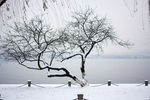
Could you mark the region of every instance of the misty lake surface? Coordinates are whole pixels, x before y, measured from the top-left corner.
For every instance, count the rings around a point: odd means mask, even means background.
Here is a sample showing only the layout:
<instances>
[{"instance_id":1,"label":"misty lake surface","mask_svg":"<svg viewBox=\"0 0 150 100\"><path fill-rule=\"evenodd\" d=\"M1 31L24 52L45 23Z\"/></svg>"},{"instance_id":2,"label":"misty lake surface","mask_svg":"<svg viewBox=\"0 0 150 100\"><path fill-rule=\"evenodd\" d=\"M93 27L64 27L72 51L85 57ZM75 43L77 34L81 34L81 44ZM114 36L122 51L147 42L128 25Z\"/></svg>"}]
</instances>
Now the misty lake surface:
<instances>
[{"instance_id":1,"label":"misty lake surface","mask_svg":"<svg viewBox=\"0 0 150 100\"><path fill-rule=\"evenodd\" d=\"M99 59L93 58L95 59L87 59L86 66L86 78L89 82L90 83L95 83L100 84L104 83L108 80L112 80L113 83L141 83L145 81L143 80L150 80L150 59L105 59L97 58ZM47 75L48 74L47 70L41 71L39 71L27 69L21 66L16 63L3 61L1 59L0 68L0 84L15 84L26 83L27 80L32 80L33 83L48 83L53 84L53 83L57 84L61 83L65 83L69 80L72 80L69 78L48 78ZM78 76L81 79L80 66L81 63L79 59L74 59L72 60L66 61L61 64L55 63L54 62L54 66L58 66L65 67L74 75Z\"/></svg>"}]
</instances>

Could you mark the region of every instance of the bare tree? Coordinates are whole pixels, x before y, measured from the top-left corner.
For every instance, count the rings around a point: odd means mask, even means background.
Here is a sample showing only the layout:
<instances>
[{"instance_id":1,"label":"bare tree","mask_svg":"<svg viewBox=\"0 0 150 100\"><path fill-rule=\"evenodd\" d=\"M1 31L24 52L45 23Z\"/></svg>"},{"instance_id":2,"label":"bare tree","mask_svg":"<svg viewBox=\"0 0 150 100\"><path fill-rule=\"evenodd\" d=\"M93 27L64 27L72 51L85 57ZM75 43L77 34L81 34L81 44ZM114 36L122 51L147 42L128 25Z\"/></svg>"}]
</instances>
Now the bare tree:
<instances>
[{"instance_id":1,"label":"bare tree","mask_svg":"<svg viewBox=\"0 0 150 100\"><path fill-rule=\"evenodd\" d=\"M19 64L29 69L38 70L45 70L49 71L50 75L49 73L48 77L68 77L72 79L78 83L82 86L86 85L75 76L71 75L71 74L66 68L62 67L59 68L57 67L52 66L53 61L59 57L63 52L58 52L60 51L59 48L61 48L62 35L60 35L49 26L44 24L43 20L37 18L28 22L20 23L15 23L15 26L10 29L7 29L10 31L6 34L5 39L3 36L1 40L1 45L0 47L2 51L1 55L4 59L9 60L17 61ZM51 70L56 71L60 71L63 72L59 74L51 73L50 73ZM30 63L36 63L36 66L31 66L32 64Z\"/></svg>"},{"instance_id":2,"label":"bare tree","mask_svg":"<svg viewBox=\"0 0 150 100\"><path fill-rule=\"evenodd\" d=\"M64 39L64 47L66 48L66 52L67 52L63 58L62 56L62 61L64 61L68 59L70 59L77 56L81 57L81 69L82 77L84 80L85 74L85 66L86 60L90 53L95 49L102 50L104 44L110 41L114 44L117 44L121 46L127 47L130 45L129 43L118 38L112 26L107 22L106 18L100 18L94 14L92 9L88 9L85 11L75 12L73 16L72 15L73 20L66 26L62 32Z\"/></svg>"},{"instance_id":3,"label":"bare tree","mask_svg":"<svg viewBox=\"0 0 150 100\"><path fill-rule=\"evenodd\" d=\"M15 26L8 29L8 34L7 32L5 39L3 36L1 40L1 45L0 47L3 52L1 54L2 57L8 60L12 60L16 61L21 65L29 69L38 70L46 70L50 73L47 77L68 77L72 79L81 85L82 87L86 85L88 83L85 79L85 66L86 60L90 53L95 49L102 50L104 44L110 41L114 43L122 46L127 47L131 44L118 38L115 33L112 26L108 24L106 18L99 18L99 17L95 15L91 9L88 9L84 12L75 12L73 16L73 19L62 31L58 32L53 30L50 26L45 24L43 20L38 18L32 20L28 22L20 23L15 23ZM81 70L83 81L79 80L76 76L74 76L64 67L54 67L53 65L53 61L58 58L62 58L62 61L75 57L77 56L81 57ZM64 72L59 74L54 74L50 72L51 70L55 71L59 71ZM31 66L31 63L36 63L36 66Z\"/></svg>"}]
</instances>

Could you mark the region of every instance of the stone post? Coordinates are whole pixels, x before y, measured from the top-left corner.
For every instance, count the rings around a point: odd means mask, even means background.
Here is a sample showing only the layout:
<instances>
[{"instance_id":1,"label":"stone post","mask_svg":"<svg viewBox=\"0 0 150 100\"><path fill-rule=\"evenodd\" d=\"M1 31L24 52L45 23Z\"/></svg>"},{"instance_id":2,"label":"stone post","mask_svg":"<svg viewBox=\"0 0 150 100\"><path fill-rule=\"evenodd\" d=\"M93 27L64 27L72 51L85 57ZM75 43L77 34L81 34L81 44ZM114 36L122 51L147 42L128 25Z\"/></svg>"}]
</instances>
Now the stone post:
<instances>
[{"instance_id":1,"label":"stone post","mask_svg":"<svg viewBox=\"0 0 150 100\"><path fill-rule=\"evenodd\" d=\"M77 99L79 100L83 100L83 94L77 94Z\"/></svg>"},{"instance_id":2,"label":"stone post","mask_svg":"<svg viewBox=\"0 0 150 100\"><path fill-rule=\"evenodd\" d=\"M28 80L27 85L28 83L28 87L31 87L32 82L30 81L32 80Z\"/></svg>"}]
</instances>

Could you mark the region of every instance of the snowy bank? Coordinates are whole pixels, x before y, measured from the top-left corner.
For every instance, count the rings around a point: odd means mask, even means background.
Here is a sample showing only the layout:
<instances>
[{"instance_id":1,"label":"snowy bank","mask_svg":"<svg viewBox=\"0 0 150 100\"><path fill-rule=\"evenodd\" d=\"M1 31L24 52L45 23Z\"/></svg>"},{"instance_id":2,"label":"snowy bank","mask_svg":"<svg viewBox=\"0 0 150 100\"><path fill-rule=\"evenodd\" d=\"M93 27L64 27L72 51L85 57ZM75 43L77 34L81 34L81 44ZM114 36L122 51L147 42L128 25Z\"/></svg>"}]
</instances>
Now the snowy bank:
<instances>
[{"instance_id":1,"label":"snowy bank","mask_svg":"<svg viewBox=\"0 0 150 100\"><path fill-rule=\"evenodd\" d=\"M71 87L60 85L62 84L50 84L52 85L45 84L41 84L37 86L32 85L31 87L23 86L20 84L0 84L0 92L1 96L0 99L7 100L72 100L76 98L77 98L77 94L84 94L84 98L90 100L150 100L150 86L147 86L135 84L119 84L118 86L112 85L113 86L102 85L98 86L95 84L90 85L82 88L78 86L74 85L71 86ZM43 87L38 87L41 86Z\"/></svg>"}]
</instances>

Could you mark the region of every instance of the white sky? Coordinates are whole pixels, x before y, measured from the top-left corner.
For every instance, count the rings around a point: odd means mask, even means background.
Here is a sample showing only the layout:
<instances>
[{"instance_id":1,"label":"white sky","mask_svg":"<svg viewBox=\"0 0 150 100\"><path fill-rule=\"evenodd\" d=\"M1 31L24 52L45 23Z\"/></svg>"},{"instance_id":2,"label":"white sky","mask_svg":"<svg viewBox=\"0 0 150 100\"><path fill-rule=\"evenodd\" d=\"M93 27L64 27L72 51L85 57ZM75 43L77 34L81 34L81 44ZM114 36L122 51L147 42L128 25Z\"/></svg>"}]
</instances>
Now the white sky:
<instances>
[{"instance_id":1,"label":"white sky","mask_svg":"<svg viewBox=\"0 0 150 100\"><path fill-rule=\"evenodd\" d=\"M148 21L148 5L147 0L138 0L137 11L136 13L133 13L133 3L134 0L95 0L89 4L92 4L92 6L96 5L95 8L98 14L102 15L106 15L110 20L114 26L117 33L122 39L131 41L134 45L131 49L128 50L128 49L118 47L114 47L110 49L110 46L108 46L105 50L105 52L110 53L118 53L125 54L123 53L132 54L150 54L150 31L149 26L150 28ZM128 7L124 4L127 3ZM93 0L89 0L91 1Z\"/></svg>"},{"instance_id":2,"label":"white sky","mask_svg":"<svg viewBox=\"0 0 150 100\"><path fill-rule=\"evenodd\" d=\"M70 12L81 9L85 9L88 6L94 9L96 13L100 16L104 17L106 16L111 24L114 26L116 33L117 31L118 36L124 40L128 40L135 45L130 48L130 49L123 48L118 46L114 46L110 44L109 45L104 47L104 53L107 54L123 54L146 55L150 55L150 29L148 6L148 0L137 0L137 5L135 6L134 7L135 3L136 0L55 0L58 1L57 4L48 2L47 7L48 5L48 9L45 11L43 11L42 6L42 0L31 0L33 1L29 3L29 10L27 7L27 18L32 18L36 15L40 15L43 12L46 19L46 22L49 23L49 22L53 23L53 26L60 27L64 25L66 21L70 18ZM14 8L18 14L18 16L12 20L17 21L20 19L21 14L17 7L16 8L14 7ZM17 6L21 4L17 3L14 3L13 7L14 6ZM61 5L61 1L64 2L63 7ZM2 30L5 28L2 28L2 23L1 26L0 30ZM134 14L134 9L135 11L137 8L137 10ZM9 0L10 3L11 0Z\"/></svg>"}]
</instances>

